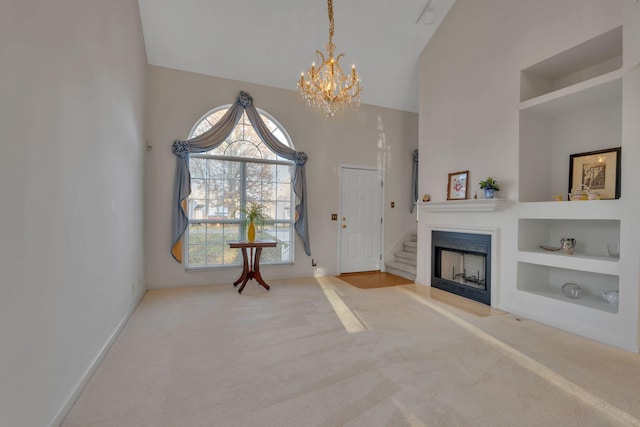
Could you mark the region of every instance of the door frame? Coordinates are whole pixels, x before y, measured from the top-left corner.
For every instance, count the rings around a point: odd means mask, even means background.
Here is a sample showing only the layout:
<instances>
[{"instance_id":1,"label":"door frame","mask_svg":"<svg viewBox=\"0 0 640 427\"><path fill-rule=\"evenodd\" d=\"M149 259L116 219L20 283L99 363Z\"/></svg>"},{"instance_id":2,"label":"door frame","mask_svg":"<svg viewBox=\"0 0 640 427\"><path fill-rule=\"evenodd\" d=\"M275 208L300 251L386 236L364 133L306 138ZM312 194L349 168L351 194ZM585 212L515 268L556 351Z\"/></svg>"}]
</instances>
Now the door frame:
<instances>
[{"instance_id":1,"label":"door frame","mask_svg":"<svg viewBox=\"0 0 640 427\"><path fill-rule=\"evenodd\" d=\"M382 184L380 188L380 216L382 219L379 230L380 234L380 271L385 273L386 269L384 255L384 225L385 220L384 215L385 209L385 202L384 179L385 175L384 168L368 166L340 163L338 167L339 188L338 197L338 220L336 226L338 230L337 253L337 258L338 274L342 274L342 230L341 226L342 210L342 192L343 190L342 177L344 169L356 169L374 171L379 171L380 173Z\"/></svg>"}]
</instances>

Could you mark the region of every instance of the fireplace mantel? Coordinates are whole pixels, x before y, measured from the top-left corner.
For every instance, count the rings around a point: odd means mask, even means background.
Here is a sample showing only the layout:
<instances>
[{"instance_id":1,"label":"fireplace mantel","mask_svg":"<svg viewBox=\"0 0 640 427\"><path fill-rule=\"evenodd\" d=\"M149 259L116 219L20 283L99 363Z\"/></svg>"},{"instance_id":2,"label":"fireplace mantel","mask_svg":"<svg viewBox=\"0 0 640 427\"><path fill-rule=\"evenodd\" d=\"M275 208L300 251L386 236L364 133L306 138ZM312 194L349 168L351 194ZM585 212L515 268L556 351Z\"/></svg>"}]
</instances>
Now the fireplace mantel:
<instances>
[{"instance_id":1,"label":"fireplace mantel","mask_svg":"<svg viewBox=\"0 0 640 427\"><path fill-rule=\"evenodd\" d=\"M489 212L498 210L498 209L509 200L503 199L468 199L466 200L455 200L436 202L420 202L416 203L417 206L428 211L439 212Z\"/></svg>"}]
</instances>

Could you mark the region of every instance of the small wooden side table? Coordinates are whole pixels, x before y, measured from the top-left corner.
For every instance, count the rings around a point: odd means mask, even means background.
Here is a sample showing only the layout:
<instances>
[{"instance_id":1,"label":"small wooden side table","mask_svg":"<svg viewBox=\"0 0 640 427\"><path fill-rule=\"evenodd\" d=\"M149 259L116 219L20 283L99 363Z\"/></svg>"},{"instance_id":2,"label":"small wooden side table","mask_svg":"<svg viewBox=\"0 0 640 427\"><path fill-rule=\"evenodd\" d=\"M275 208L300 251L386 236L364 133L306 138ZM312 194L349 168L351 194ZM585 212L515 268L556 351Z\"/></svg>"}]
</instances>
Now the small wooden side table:
<instances>
[{"instance_id":1,"label":"small wooden side table","mask_svg":"<svg viewBox=\"0 0 640 427\"><path fill-rule=\"evenodd\" d=\"M260 256L263 248L268 247L276 247L277 241L265 240L251 242L247 241L238 241L228 242L230 248L237 248L241 249L243 260L243 271L239 279L234 282L234 287L243 282L238 291L240 294L248 281L254 279L261 285L268 290L270 289L269 285L262 279L259 268L260 266Z\"/></svg>"}]
</instances>

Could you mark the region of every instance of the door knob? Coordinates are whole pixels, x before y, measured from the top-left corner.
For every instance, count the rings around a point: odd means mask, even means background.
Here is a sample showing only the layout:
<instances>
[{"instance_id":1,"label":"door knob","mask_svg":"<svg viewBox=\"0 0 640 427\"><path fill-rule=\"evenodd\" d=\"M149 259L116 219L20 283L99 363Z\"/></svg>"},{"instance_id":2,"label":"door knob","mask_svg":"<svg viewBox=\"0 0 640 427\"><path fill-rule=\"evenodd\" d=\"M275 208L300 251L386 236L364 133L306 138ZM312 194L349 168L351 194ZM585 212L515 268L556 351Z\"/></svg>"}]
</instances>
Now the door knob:
<instances>
[{"instance_id":1,"label":"door knob","mask_svg":"<svg viewBox=\"0 0 640 427\"><path fill-rule=\"evenodd\" d=\"M347 228L347 226L348 225L344 224L342 226L343 229Z\"/></svg>"}]
</instances>

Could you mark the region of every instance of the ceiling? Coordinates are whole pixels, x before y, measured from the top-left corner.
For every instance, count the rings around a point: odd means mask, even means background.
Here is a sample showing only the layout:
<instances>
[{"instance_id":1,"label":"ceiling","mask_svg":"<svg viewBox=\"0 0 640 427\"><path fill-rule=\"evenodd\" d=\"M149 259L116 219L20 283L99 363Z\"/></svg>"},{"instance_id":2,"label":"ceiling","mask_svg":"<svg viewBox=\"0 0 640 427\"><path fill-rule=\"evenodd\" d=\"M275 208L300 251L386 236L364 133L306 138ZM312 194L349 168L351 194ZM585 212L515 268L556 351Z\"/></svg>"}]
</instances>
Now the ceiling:
<instances>
[{"instance_id":1,"label":"ceiling","mask_svg":"<svg viewBox=\"0 0 640 427\"><path fill-rule=\"evenodd\" d=\"M227 1L205 0L138 0L149 64L286 89L295 90L301 72L307 69L315 59L315 50L324 51L324 46L328 41L328 19L326 0L233 0ZM419 55L455 0L334 0L334 10L336 54L346 53L341 65L348 70L354 63L361 78L363 90L361 97L364 103L413 112L418 112L418 65Z\"/></svg>"}]
</instances>

